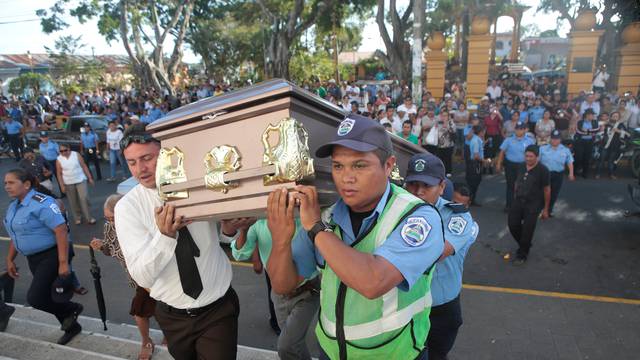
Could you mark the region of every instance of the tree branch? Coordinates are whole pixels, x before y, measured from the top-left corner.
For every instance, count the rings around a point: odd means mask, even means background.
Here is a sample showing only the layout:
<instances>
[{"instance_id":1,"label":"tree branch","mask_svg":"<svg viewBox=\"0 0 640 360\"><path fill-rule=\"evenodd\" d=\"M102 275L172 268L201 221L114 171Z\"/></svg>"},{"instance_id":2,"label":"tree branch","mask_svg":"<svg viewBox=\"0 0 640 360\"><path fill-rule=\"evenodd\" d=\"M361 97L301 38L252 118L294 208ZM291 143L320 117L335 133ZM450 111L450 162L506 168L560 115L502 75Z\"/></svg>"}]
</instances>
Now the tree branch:
<instances>
[{"instance_id":1,"label":"tree branch","mask_svg":"<svg viewBox=\"0 0 640 360\"><path fill-rule=\"evenodd\" d=\"M392 47L392 42L385 24L384 11L384 6L385 0L378 0L377 10L376 21L378 25L379 31L384 43L386 48L388 49Z\"/></svg>"},{"instance_id":2,"label":"tree branch","mask_svg":"<svg viewBox=\"0 0 640 360\"><path fill-rule=\"evenodd\" d=\"M186 1L182 1L174 13L174 14L171 20L167 25L164 30L158 42L159 44L163 44L165 40L167 35L171 29L175 28L180 18L181 13L182 13L185 6L185 5L189 5L192 1L193 0L184 0Z\"/></svg>"},{"instance_id":3,"label":"tree branch","mask_svg":"<svg viewBox=\"0 0 640 360\"><path fill-rule=\"evenodd\" d=\"M155 0L149 0L149 5L151 13L151 19L153 27L156 42L158 42L159 41L161 36L160 32L160 28Z\"/></svg>"},{"instance_id":4,"label":"tree branch","mask_svg":"<svg viewBox=\"0 0 640 360\"><path fill-rule=\"evenodd\" d=\"M276 17L268 8L264 2L264 0L257 0L257 2L260 7L265 15L266 16L269 18L271 23L273 23L276 21Z\"/></svg>"},{"instance_id":5,"label":"tree branch","mask_svg":"<svg viewBox=\"0 0 640 360\"><path fill-rule=\"evenodd\" d=\"M120 36L124 46L131 60L134 64L134 66L140 66L140 63L136 55L135 57L134 55L129 42L127 21L128 7L127 0L121 0L119 5L120 9Z\"/></svg>"}]
</instances>

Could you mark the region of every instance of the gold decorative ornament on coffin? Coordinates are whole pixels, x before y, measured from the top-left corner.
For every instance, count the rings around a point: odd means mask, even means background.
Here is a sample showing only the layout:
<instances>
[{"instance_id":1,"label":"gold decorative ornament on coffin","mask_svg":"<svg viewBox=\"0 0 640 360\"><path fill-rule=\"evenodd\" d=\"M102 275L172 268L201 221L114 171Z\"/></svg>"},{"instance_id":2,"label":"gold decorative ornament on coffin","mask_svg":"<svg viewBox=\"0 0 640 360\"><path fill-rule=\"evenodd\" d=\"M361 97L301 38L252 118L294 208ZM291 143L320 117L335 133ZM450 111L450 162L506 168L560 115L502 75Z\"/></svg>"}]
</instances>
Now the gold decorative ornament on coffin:
<instances>
[{"instance_id":1,"label":"gold decorative ornament on coffin","mask_svg":"<svg viewBox=\"0 0 640 360\"><path fill-rule=\"evenodd\" d=\"M263 166L275 165L275 173L272 175L265 175L263 179L264 185L271 185L282 183L312 179L315 175L313 160L310 155L308 143L308 133L301 123L295 119L290 117L282 120L276 125L270 124L264 132L262 136L262 140L264 148ZM274 133L278 135L276 144L273 143L273 137Z\"/></svg>"},{"instance_id":2,"label":"gold decorative ornament on coffin","mask_svg":"<svg viewBox=\"0 0 640 360\"><path fill-rule=\"evenodd\" d=\"M213 147L204 157L204 162L206 169L204 180L206 188L224 193L227 193L229 189L239 186L238 183L228 183L224 181L224 175L229 172L236 172L241 166L240 161L241 157L238 151L235 147L227 145Z\"/></svg>"},{"instance_id":3,"label":"gold decorative ornament on coffin","mask_svg":"<svg viewBox=\"0 0 640 360\"><path fill-rule=\"evenodd\" d=\"M162 186L185 182L187 181L186 173L184 167L184 153L176 147L169 148L162 148L157 161L156 172L156 185L160 196L163 201L175 199L185 199L189 197L189 194L187 190L183 191L165 192L161 191Z\"/></svg>"},{"instance_id":4,"label":"gold decorative ornament on coffin","mask_svg":"<svg viewBox=\"0 0 640 360\"><path fill-rule=\"evenodd\" d=\"M390 175L390 180L399 185L403 184L404 180L405 179L401 176L399 166L398 168L397 162L394 166Z\"/></svg>"}]
</instances>

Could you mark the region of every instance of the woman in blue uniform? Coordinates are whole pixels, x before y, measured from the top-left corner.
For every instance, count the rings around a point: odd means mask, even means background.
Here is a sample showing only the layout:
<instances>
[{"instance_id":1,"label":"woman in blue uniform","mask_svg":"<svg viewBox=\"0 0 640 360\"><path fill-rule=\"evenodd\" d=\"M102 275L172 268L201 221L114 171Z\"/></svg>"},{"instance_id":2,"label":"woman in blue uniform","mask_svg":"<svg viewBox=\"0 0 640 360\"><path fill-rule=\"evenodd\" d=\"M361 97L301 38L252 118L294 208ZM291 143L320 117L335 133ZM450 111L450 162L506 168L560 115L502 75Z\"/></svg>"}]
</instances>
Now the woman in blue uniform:
<instances>
[{"instance_id":1,"label":"woman in blue uniform","mask_svg":"<svg viewBox=\"0 0 640 360\"><path fill-rule=\"evenodd\" d=\"M18 253L26 256L33 279L27 294L27 300L34 308L53 314L61 324L61 329L65 332L57 343L64 345L82 331L76 317L82 310L82 305L70 301L73 290L70 281L69 255L66 223L61 211L54 199L33 189L35 181L30 174L21 169L10 170L5 176L4 181L5 192L14 199L9 205L4 221L4 225L11 238L6 262L9 275L16 280L19 275L14 261ZM56 294L51 293L54 282Z\"/></svg>"}]
</instances>

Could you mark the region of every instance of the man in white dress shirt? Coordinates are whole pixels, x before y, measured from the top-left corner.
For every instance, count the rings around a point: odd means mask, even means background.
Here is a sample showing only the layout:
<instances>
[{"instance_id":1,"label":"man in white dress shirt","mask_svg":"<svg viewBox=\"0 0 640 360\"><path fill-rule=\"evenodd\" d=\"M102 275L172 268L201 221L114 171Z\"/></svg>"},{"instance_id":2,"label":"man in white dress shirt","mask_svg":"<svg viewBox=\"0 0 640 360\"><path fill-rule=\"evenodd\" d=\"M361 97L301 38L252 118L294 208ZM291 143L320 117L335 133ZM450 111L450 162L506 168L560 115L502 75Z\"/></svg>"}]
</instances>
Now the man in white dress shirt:
<instances>
[{"instance_id":1,"label":"man in white dress shirt","mask_svg":"<svg viewBox=\"0 0 640 360\"><path fill-rule=\"evenodd\" d=\"M174 206L163 204L156 188L155 174L156 164L160 149L160 143L144 130L144 124L128 127L120 144L130 170L139 183L119 201L115 209L115 224L118 237L130 274L135 281L150 292L150 296L158 301L155 316L167 340L170 353L176 359L236 359L239 306L237 295L230 285L232 276L231 264L219 245L217 225L212 221L191 222L174 216Z\"/></svg>"}]
</instances>

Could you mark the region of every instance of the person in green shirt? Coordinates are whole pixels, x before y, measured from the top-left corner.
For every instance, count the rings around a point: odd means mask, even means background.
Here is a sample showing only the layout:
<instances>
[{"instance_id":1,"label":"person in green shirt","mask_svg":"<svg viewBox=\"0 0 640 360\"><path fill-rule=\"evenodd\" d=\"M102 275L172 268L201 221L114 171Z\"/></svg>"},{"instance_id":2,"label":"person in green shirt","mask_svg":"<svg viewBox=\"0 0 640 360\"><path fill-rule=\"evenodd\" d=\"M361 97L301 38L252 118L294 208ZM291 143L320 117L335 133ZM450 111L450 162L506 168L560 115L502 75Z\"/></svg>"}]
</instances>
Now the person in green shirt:
<instances>
[{"instance_id":1,"label":"person in green shirt","mask_svg":"<svg viewBox=\"0 0 640 360\"><path fill-rule=\"evenodd\" d=\"M419 139L412 132L413 124L411 120L407 120L403 122L402 131L397 133L397 135L406 140L414 144L418 145L419 141Z\"/></svg>"},{"instance_id":2,"label":"person in green shirt","mask_svg":"<svg viewBox=\"0 0 640 360\"><path fill-rule=\"evenodd\" d=\"M312 322L319 307L319 280L317 272L303 282L291 293L284 295L279 295L272 291L271 296L275 306L276 315L281 332L278 338L277 348L279 357L284 360L305 359L311 360L311 356L305 341L310 322ZM246 230L240 229L237 238L231 242L232 255L237 260L249 260L257 246L260 258L263 264L267 264L271 253L272 245L272 238L266 219L260 219ZM296 219L295 224L297 230L302 229L300 220Z\"/></svg>"},{"instance_id":3,"label":"person in green shirt","mask_svg":"<svg viewBox=\"0 0 640 360\"><path fill-rule=\"evenodd\" d=\"M326 88L322 85L320 81L317 81L316 84L316 93L319 97L324 98L326 97L327 93L327 92Z\"/></svg>"}]
</instances>

